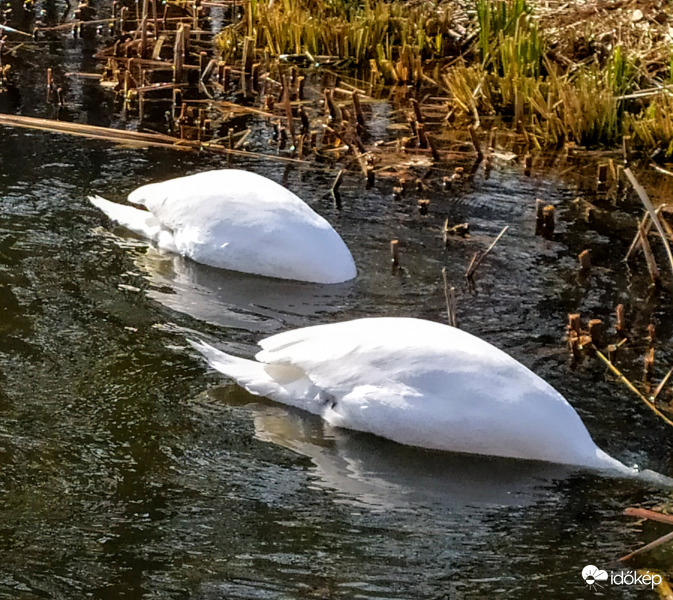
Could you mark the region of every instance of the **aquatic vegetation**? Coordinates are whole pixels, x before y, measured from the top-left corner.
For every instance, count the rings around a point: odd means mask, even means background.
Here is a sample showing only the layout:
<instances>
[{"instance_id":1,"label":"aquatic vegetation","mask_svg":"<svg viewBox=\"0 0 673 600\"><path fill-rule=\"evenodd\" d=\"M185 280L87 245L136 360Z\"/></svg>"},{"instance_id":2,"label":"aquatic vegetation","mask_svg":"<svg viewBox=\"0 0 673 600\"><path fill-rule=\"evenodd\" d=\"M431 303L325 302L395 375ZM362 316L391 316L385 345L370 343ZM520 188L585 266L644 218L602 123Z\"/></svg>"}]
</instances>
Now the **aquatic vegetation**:
<instances>
[{"instance_id":1,"label":"aquatic vegetation","mask_svg":"<svg viewBox=\"0 0 673 600\"><path fill-rule=\"evenodd\" d=\"M445 56L452 32L454 9L451 3L422 2L411 5L380 0L367 0L362 3L322 0L311 2L304 0L248 0L245 4L245 18L241 27L224 28L218 39L218 45L225 54L239 42L242 35L254 38L256 46L274 57L287 54L334 57L347 60L355 66L371 66L389 82L408 81L420 74L420 61Z\"/></svg>"},{"instance_id":2,"label":"aquatic vegetation","mask_svg":"<svg viewBox=\"0 0 673 600\"><path fill-rule=\"evenodd\" d=\"M303 57L313 66L327 60L369 72L371 81L432 87L447 94L448 114L478 126L483 116L496 116L518 130L533 134L537 146L557 146L569 141L585 146L618 144L622 136L631 134L635 145L650 150L661 147L670 155L672 139L667 108L670 102L662 89L673 80L670 33L665 12L648 19L624 7L574 6L561 11L526 0L474 0L465 4L419 0L407 2L376 0L245 0L243 19L224 28L216 40L223 59L229 63L242 57L246 39L265 59L288 55Z\"/></svg>"}]
</instances>

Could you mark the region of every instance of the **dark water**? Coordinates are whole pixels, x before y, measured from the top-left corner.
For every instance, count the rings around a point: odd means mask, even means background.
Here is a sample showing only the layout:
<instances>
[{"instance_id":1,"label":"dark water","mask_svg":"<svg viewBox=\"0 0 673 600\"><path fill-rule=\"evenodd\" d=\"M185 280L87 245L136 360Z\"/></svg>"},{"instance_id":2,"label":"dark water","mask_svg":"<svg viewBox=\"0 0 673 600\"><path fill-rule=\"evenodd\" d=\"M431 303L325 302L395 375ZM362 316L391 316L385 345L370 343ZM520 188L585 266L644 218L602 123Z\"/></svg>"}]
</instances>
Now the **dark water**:
<instances>
[{"instance_id":1,"label":"dark water","mask_svg":"<svg viewBox=\"0 0 673 600\"><path fill-rule=\"evenodd\" d=\"M42 598L366 598L370 599L652 597L645 589L611 587L593 593L579 577L584 564L615 570L617 558L666 531L645 529L620 514L625 507L664 501L670 492L636 480L626 481L549 465L417 451L362 434L327 430L314 417L255 399L209 370L184 341L194 335L249 356L260 337L294 327L369 315L403 315L445 320L441 268L445 266L458 289L459 325L508 351L568 396L601 447L622 461L671 475L670 431L594 363L570 366L562 340L567 311L608 318L616 303L624 302L642 338L651 317L658 323L658 370L670 360L670 295L649 296L643 264L631 271L620 262L633 234L637 205L626 199L588 222L574 196L598 203L591 193L554 175L526 178L515 165L498 165L487 180L482 171L448 193L430 181L431 214L419 216L414 193L392 202L390 182L365 192L358 176L348 177L342 189L344 208L339 213L326 195L332 174L262 161L232 162L286 184L335 225L352 249L360 272L356 281L338 286L312 286L225 273L161 254L109 225L85 199L90 192L119 200L141 183L227 165L226 158L129 149L45 133L0 129L0 597L26 600ZM25 77L20 96L1 95L5 111L53 117L42 99L43 66L51 62L90 72L95 42L55 36L13 62ZM70 118L99 124L120 119L110 95L81 80L68 88ZM560 220L554 242L534 236L534 198L557 204ZM465 287L463 274L474 251L484 249L505 224L511 228L478 272L476 290ZM469 220L473 236L442 247L441 229L447 216L454 222ZM577 277L576 255L590 246L595 266L589 277ZM404 270L392 276L389 267L389 240L399 238ZM637 374L644 341L625 354L625 368ZM663 566L667 556L656 552L647 566Z\"/></svg>"}]
</instances>

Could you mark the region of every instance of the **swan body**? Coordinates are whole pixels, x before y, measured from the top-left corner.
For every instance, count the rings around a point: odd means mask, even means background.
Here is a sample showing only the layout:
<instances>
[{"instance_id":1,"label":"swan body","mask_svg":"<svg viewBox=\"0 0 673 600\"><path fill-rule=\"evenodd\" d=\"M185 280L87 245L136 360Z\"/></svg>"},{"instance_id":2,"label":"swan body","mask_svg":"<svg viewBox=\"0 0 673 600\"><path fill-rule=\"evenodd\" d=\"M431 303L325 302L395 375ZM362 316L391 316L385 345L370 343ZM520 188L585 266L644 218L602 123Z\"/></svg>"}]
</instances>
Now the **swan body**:
<instances>
[{"instance_id":1,"label":"swan body","mask_svg":"<svg viewBox=\"0 0 673 600\"><path fill-rule=\"evenodd\" d=\"M329 284L344 282L356 276L356 268L350 252L339 235L328 222L294 194L280 185L262 176L242 170L227 169L210 171L140 187L128 196L128 201L143 208L114 203L97 196L88 199L110 218L132 231L155 242L162 248L210 266L278 278Z\"/></svg>"},{"instance_id":2,"label":"swan body","mask_svg":"<svg viewBox=\"0 0 673 600\"><path fill-rule=\"evenodd\" d=\"M372 433L404 444L434 449L527 459L628 472L633 472L597 447L577 413L561 395L543 380L507 354L469 333L444 325L419 319L383 317L301 328L272 336L260 342L261 349L254 361L231 356L204 343L191 342L215 369L233 378L250 392L318 414L331 425Z\"/></svg>"}]
</instances>

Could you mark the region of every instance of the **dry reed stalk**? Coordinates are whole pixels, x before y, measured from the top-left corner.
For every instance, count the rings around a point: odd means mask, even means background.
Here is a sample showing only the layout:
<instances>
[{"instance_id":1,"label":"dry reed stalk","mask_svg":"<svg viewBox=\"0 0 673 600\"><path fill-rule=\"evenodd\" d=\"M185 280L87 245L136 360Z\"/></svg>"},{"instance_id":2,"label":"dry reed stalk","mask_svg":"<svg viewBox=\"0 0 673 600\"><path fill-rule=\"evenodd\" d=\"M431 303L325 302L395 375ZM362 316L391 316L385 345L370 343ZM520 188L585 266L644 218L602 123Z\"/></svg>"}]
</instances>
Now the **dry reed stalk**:
<instances>
[{"instance_id":1,"label":"dry reed stalk","mask_svg":"<svg viewBox=\"0 0 673 600\"><path fill-rule=\"evenodd\" d=\"M149 146L167 148L182 151L206 150L239 156L255 157L280 162L307 165L306 161L295 158L234 149L210 142L200 142L196 140L183 140L163 134L155 133L146 133L44 119L15 115L0 114L0 125L33 129L97 139L119 144L143 147ZM312 169L332 172L330 168L317 165L311 165Z\"/></svg>"},{"instance_id":2,"label":"dry reed stalk","mask_svg":"<svg viewBox=\"0 0 673 600\"><path fill-rule=\"evenodd\" d=\"M446 267L442 267L442 274L444 286L444 290L447 308L448 326L457 327L456 314L456 310L455 289L453 286L449 286L447 271Z\"/></svg>"},{"instance_id":3,"label":"dry reed stalk","mask_svg":"<svg viewBox=\"0 0 673 600\"><path fill-rule=\"evenodd\" d=\"M477 258L478 253L476 253L471 262L466 273L466 277L469 279L472 278L477 269L486 256L488 255L500 239L505 233L509 226L505 226L483 254Z\"/></svg>"},{"instance_id":4,"label":"dry reed stalk","mask_svg":"<svg viewBox=\"0 0 673 600\"><path fill-rule=\"evenodd\" d=\"M588 330L591 341L595 348L599 348L603 346L602 342L603 328L603 323L601 319L590 319L588 326Z\"/></svg>"},{"instance_id":5,"label":"dry reed stalk","mask_svg":"<svg viewBox=\"0 0 673 600\"><path fill-rule=\"evenodd\" d=\"M174 46L173 67L173 81L176 83L181 83L183 75L183 67L185 56L185 44L184 39L185 33L183 24L180 24L177 30Z\"/></svg>"},{"instance_id":6,"label":"dry reed stalk","mask_svg":"<svg viewBox=\"0 0 673 600\"><path fill-rule=\"evenodd\" d=\"M652 221L656 228L663 242L672 272L673 272L673 255L665 233L658 216L645 190L639 183L629 167L624 170L634 189L640 198L648 212ZM643 237L641 233L641 238Z\"/></svg>"},{"instance_id":7,"label":"dry reed stalk","mask_svg":"<svg viewBox=\"0 0 673 600\"><path fill-rule=\"evenodd\" d=\"M657 263L650 246L647 234L644 228L640 227L640 235L641 245L646 261L649 273L653 284L658 286L660 283L660 274Z\"/></svg>"},{"instance_id":8,"label":"dry reed stalk","mask_svg":"<svg viewBox=\"0 0 673 600\"><path fill-rule=\"evenodd\" d=\"M141 58L144 58L147 52L147 34L148 6L148 0L143 0L142 5L142 12L140 32L140 46L139 53Z\"/></svg>"},{"instance_id":9,"label":"dry reed stalk","mask_svg":"<svg viewBox=\"0 0 673 600\"><path fill-rule=\"evenodd\" d=\"M283 74L282 78L283 86L283 102L287 121L293 146L296 146L296 137L290 97L290 85L287 76Z\"/></svg>"},{"instance_id":10,"label":"dry reed stalk","mask_svg":"<svg viewBox=\"0 0 673 600\"><path fill-rule=\"evenodd\" d=\"M471 140L477 154L477 161L479 162L483 160L484 156L479 139L474 125L468 126L468 131L470 135Z\"/></svg>"},{"instance_id":11,"label":"dry reed stalk","mask_svg":"<svg viewBox=\"0 0 673 600\"><path fill-rule=\"evenodd\" d=\"M598 350L596 350L596 355L604 362L611 372L635 394L636 394L641 401L653 412L668 424L673 426L673 422L654 406L655 405L643 395L621 372L613 363Z\"/></svg>"},{"instance_id":12,"label":"dry reed stalk","mask_svg":"<svg viewBox=\"0 0 673 600\"><path fill-rule=\"evenodd\" d=\"M651 228L650 216L647 211L639 225L638 230L629 248L625 257L625 260L628 261L634 252L641 248L641 231L644 230L648 235Z\"/></svg>"},{"instance_id":13,"label":"dry reed stalk","mask_svg":"<svg viewBox=\"0 0 673 600\"><path fill-rule=\"evenodd\" d=\"M652 395L652 399L654 402L668 381L670 377L673 373L673 368L671 368L666 375L658 385Z\"/></svg>"}]
</instances>

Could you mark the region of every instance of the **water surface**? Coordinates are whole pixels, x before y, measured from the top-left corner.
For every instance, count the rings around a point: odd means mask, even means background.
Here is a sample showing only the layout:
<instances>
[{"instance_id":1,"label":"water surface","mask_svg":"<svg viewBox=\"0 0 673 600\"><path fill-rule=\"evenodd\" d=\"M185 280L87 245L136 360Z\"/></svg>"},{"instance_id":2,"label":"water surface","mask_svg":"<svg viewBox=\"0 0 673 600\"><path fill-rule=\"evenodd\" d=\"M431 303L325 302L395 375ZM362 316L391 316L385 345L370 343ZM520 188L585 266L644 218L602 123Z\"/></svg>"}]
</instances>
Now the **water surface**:
<instances>
[{"instance_id":1,"label":"water surface","mask_svg":"<svg viewBox=\"0 0 673 600\"><path fill-rule=\"evenodd\" d=\"M567 312L607 318L621 301L641 331L653 317L659 329L658 369L665 371L672 325L668 292L652 298L642 264L631 270L622 263L640 208L624 198L587 222L575 197L601 202L592 193L554 174L525 177L518 165L498 165L487 178L482 170L446 191L439 184L442 173L429 177L430 214L418 215L416 191L394 202L389 181L366 191L358 175L345 177L342 211L335 209L328 195L331 173L259 160L230 162L282 182L333 223L353 251L360 274L355 281L333 287L294 283L218 271L165 255L114 227L85 200L93 192L118 201L141 183L228 165L224 158L130 149L47 133L0 129L0 597L27 600L42 598L289 598L503 598L652 597L645 590L614 588L593 594L579 577L584 564L616 569L616 559L662 531L642 528L620 513L627 506L660 502L669 492L636 480L626 481L557 466L409 449L368 435L326 429L317 418L252 397L207 368L184 340L194 335L243 355L252 355L259 338L294 327L373 315L412 316L445 321L442 266L457 289L459 325L511 353L562 392L578 410L598 444L621 461L671 475L669 430L594 362L571 366L563 343ZM18 65L26 77L20 92L2 110L50 117L42 95L42 67L52 60L90 72L96 42L53 37L50 58L35 52ZM88 81L69 88L70 117L94 123L117 122L113 99ZM534 236L534 198L558 205L559 221L554 241ZM464 272L474 252L485 248L505 224L510 229L478 271L474 290L465 285ZM453 222L469 221L472 235L443 245L440 232L447 217ZM588 277L577 276L576 255L589 246L596 267ZM403 269L393 275L389 262L389 240L399 238ZM637 373L643 341L625 355L626 367Z\"/></svg>"}]
</instances>

